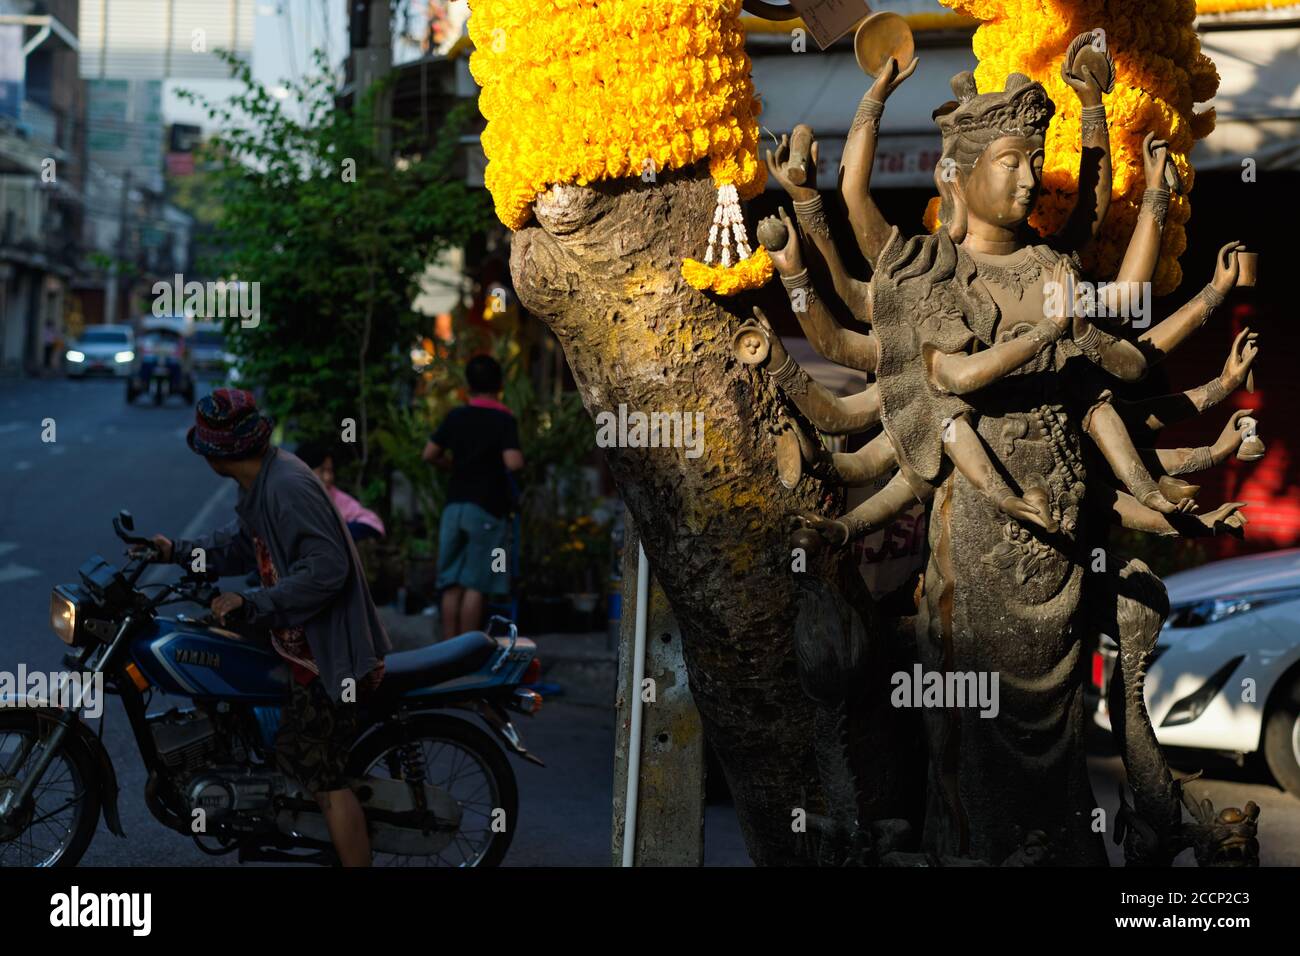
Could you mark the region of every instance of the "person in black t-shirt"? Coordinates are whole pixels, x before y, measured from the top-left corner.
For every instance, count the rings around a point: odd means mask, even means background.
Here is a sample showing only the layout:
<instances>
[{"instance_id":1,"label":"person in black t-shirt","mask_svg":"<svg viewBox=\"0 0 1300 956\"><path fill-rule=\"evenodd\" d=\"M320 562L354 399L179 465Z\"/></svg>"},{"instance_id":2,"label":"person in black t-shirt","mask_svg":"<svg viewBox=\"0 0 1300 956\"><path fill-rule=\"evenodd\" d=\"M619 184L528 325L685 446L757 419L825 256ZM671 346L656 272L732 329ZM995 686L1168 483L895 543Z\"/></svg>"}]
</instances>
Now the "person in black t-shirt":
<instances>
[{"instance_id":1,"label":"person in black t-shirt","mask_svg":"<svg viewBox=\"0 0 1300 956\"><path fill-rule=\"evenodd\" d=\"M470 393L467 405L452 410L436 430L424 450L422 459L451 472L448 496L440 526L437 587L441 590L442 635L444 639L481 627L486 595L502 591L508 584L505 561L506 517L511 505L509 472L519 471L524 465L515 417L497 398L502 386L502 369L491 356L479 355L467 362L466 375Z\"/></svg>"}]
</instances>

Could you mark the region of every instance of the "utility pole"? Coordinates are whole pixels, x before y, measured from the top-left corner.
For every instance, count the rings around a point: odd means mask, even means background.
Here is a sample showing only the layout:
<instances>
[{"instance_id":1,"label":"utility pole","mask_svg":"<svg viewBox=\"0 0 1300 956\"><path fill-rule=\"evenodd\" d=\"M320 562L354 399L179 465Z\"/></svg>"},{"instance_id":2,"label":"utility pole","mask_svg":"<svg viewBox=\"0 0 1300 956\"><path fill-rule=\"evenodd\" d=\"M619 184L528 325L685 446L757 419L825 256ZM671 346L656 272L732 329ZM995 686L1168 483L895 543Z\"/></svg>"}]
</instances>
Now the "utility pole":
<instances>
[{"instance_id":1,"label":"utility pole","mask_svg":"<svg viewBox=\"0 0 1300 956\"><path fill-rule=\"evenodd\" d=\"M648 588L641 686L636 686L635 627L638 610L637 566L640 549L639 532L628 513L625 518L622 625L616 710L615 771L611 854L613 866L624 865L625 832L630 818L635 831L631 838L631 866L702 866L704 842L705 755L702 721L691 696L682 649L681 633L661 587L652 579ZM633 760L632 711L640 701L638 759ZM631 766L637 767L634 786L628 787ZM629 797L636 802L632 814L628 812Z\"/></svg>"},{"instance_id":2,"label":"utility pole","mask_svg":"<svg viewBox=\"0 0 1300 956\"><path fill-rule=\"evenodd\" d=\"M392 71L392 41L389 0L351 0L349 29L355 81L354 86L354 106L366 95L375 82L387 76ZM375 92L373 107L376 155L385 160L391 155L391 135L392 95L391 88Z\"/></svg>"},{"instance_id":3,"label":"utility pole","mask_svg":"<svg viewBox=\"0 0 1300 956\"><path fill-rule=\"evenodd\" d=\"M106 289L104 316L104 323L115 323L117 319L119 294L121 257L126 255L129 233L128 225L129 207L129 199L131 188L131 174L128 168L122 175L122 190L119 211L119 232Z\"/></svg>"}]
</instances>

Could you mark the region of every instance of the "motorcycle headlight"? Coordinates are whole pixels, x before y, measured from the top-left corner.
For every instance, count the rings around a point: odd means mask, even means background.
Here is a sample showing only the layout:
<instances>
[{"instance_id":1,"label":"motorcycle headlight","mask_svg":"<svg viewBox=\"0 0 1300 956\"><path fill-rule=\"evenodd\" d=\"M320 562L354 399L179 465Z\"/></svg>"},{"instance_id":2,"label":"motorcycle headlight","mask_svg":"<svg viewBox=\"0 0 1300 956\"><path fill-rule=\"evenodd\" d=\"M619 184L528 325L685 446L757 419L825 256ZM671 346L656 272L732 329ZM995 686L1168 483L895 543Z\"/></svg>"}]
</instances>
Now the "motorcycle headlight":
<instances>
[{"instance_id":1,"label":"motorcycle headlight","mask_svg":"<svg viewBox=\"0 0 1300 956\"><path fill-rule=\"evenodd\" d=\"M61 641L71 646L77 646L77 633L79 617L79 603L56 587L51 595L50 610L50 620L51 628Z\"/></svg>"},{"instance_id":2,"label":"motorcycle headlight","mask_svg":"<svg viewBox=\"0 0 1300 956\"><path fill-rule=\"evenodd\" d=\"M1212 624L1274 604L1300 599L1300 588L1253 592L1231 595L1178 605L1172 608L1166 626L1170 628L1192 628Z\"/></svg>"}]
</instances>

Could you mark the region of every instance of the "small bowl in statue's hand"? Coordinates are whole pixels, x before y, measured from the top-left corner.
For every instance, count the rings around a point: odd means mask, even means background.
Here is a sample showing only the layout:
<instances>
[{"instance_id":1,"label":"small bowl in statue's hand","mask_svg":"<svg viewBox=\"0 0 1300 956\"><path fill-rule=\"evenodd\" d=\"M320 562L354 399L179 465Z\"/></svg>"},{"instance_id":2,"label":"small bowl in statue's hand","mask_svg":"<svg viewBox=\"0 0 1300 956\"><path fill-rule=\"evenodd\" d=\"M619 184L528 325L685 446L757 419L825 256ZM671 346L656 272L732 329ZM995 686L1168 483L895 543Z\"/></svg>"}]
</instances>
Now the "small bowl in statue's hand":
<instances>
[{"instance_id":1,"label":"small bowl in statue's hand","mask_svg":"<svg viewBox=\"0 0 1300 956\"><path fill-rule=\"evenodd\" d=\"M889 12L878 12L866 18L859 26L855 34L854 43L855 56L858 64L865 73L873 77L878 76L892 56L902 69L913 60L915 49L912 33L905 19L898 14Z\"/></svg>"},{"instance_id":2,"label":"small bowl in statue's hand","mask_svg":"<svg viewBox=\"0 0 1300 956\"><path fill-rule=\"evenodd\" d=\"M1076 38L1067 54L1067 71L1073 77L1080 80L1094 79L1102 93L1109 93L1113 91L1115 80L1115 69L1112 59L1104 49L1098 49L1096 45L1095 34L1085 33Z\"/></svg>"}]
</instances>

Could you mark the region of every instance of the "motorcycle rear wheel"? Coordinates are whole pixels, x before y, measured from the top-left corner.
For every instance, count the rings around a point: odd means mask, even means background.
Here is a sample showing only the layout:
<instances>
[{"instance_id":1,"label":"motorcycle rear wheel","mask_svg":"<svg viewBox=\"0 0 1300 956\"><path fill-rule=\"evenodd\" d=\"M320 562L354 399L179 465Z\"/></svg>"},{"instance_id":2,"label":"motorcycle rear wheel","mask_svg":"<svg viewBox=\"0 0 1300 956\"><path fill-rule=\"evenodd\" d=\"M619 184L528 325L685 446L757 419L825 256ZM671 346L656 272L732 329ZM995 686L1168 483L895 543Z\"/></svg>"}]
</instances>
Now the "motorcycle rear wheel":
<instances>
[{"instance_id":1,"label":"motorcycle rear wheel","mask_svg":"<svg viewBox=\"0 0 1300 956\"><path fill-rule=\"evenodd\" d=\"M378 776L401 779L400 773L393 773L400 748L407 744L419 747L423 756L427 781L445 789L462 806L462 828L449 846L435 856L404 856L388 853L374 853L374 866L435 866L494 867L500 865L510 845L516 824L518 805L517 784L510 764L498 745L482 730L467 721L442 715L424 714L409 719L403 727L392 723L360 741L351 754L350 774L357 777ZM493 828L497 821L503 821L505 829L499 832Z\"/></svg>"},{"instance_id":2,"label":"motorcycle rear wheel","mask_svg":"<svg viewBox=\"0 0 1300 956\"><path fill-rule=\"evenodd\" d=\"M0 868L19 866L46 867L74 867L79 862L95 833L100 813L99 773L93 757L73 734L68 736L32 795L33 806L18 833L8 836L0 831ZM40 746L32 747L21 767L13 766L23 738L44 741L58 725L36 711L0 710L0 792L16 787L23 768L33 765L41 753Z\"/></svg>"}]
</instances>

